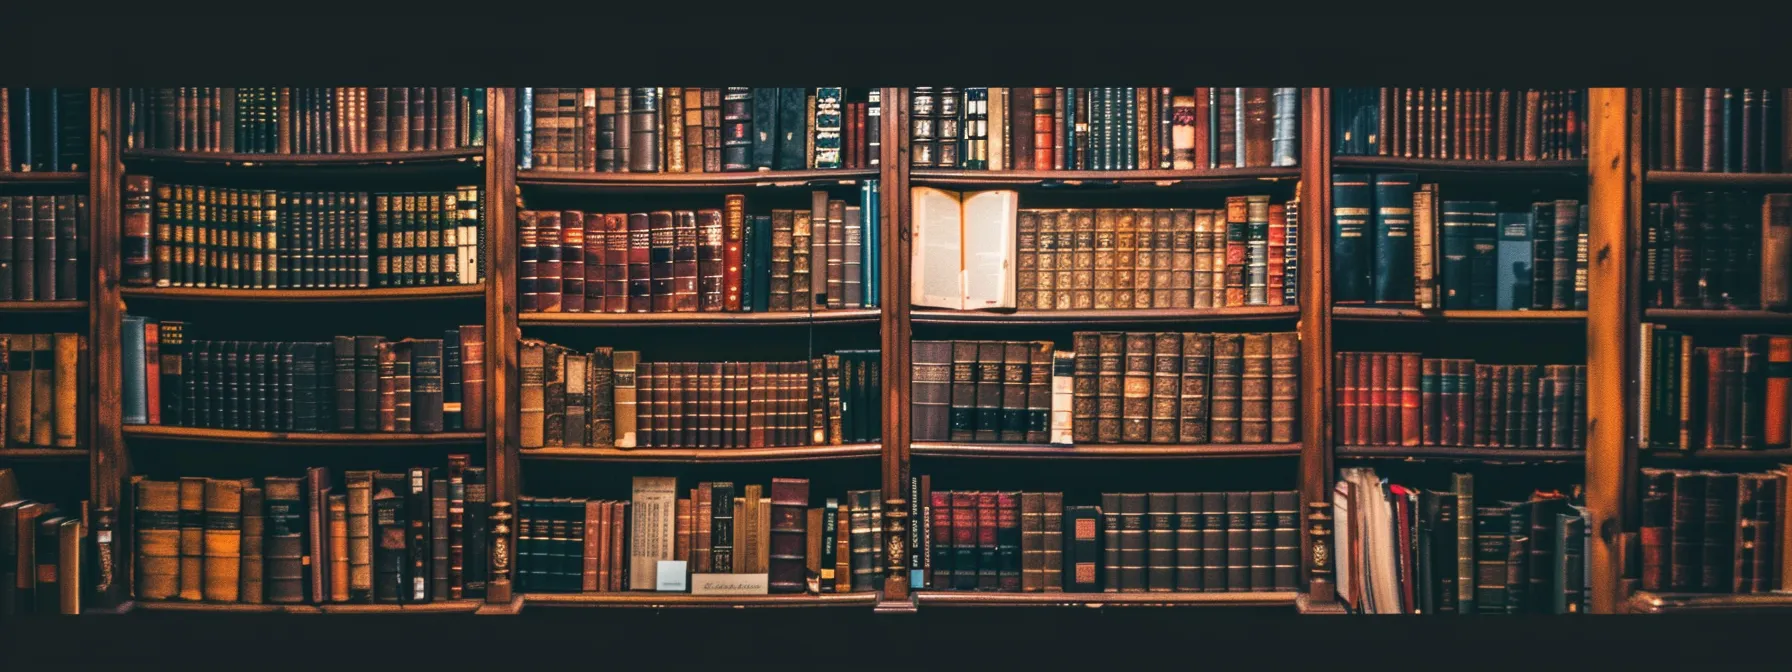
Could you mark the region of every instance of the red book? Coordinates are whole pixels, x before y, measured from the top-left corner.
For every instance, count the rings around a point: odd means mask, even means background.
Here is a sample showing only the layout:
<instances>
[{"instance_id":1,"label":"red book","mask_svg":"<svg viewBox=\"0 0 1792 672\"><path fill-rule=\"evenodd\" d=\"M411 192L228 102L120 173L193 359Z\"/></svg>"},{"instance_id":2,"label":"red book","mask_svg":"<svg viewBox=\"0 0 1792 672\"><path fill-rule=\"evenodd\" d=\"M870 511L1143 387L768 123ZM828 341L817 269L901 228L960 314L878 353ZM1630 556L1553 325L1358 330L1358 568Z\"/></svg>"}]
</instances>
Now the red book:
<instances>
[{"instance_id":1,"label":"red book","mask_svg":"<svg viewBox=\"0 0 1792 672\"><path fill-rule=\"evenodd\" d=\"M1049 87L1034 87L1033 92L1033 113L1032 117L1034 134L1033 161L1035 170L1052 170L1055 122L1054 89Z\"/></svg>"},{"instance_id":2,"label":"red book","mask_svg":"<svg viewBox=\"0 0 1792 672\"><path fill-rule=\"evenodd\" d=\"M998 546L999 514L998 492L976 492L977 591L994 591L1000 589L1000 579Z\"/></svg>"},{"instance_id":3,"label":"red book","mask_svg":"<svg viewBox=\"0 0 1792 672\"><path fill-rule=\"evenodd\" d=\"M1402 366L1405 356L1398 353L1390 353L1386 358L1387 370L1385 376L1385 404L1383 412L1386 445L1402 445L1403 391L1402 383L1404 379Z\"/></svg>"},{"instance_id":4,"label":"red book","mask_svg":"<svg viewBox=\"0 0 1792 672\"><path fill-rule=\"evenodd\" d=\"M1400 446L1419 446L1422 427L1421 411L1420 384L1422 365L1420 356L1416 353L1401 354L1401 375Z\"/></svg>"},{"instance_id":5,"label":"red book","mask_svg":"<svg viewBox=\"0 0 1792 672\"><path fill-rule=\"evenodd\" d=\"M561 284L559 288L561 308L564 312L585 312L585 263L584 259L585 241L585 214L572 209L559 213L560 261Z\"/></svg>"},{"instance_id":6,"label":"red book","mask_svg":"<svg viewBox=\"0 0 1792 672\"><path fill-rule=\"evenodd\" d=\"M744 195L730 194L726 196L723 220L723 311L738 312L742 310L741 291L743 279L743 243L745 222L744 203Z\"/></svg>"},{"instance_id":7,"label":"red book","mask_svg":"<svg viewBox=\"0 0 1792 672\"><path fill-rule=\"evenodd\" d=\"M560 213L553 211L538 212L536 237L538 309L543 312L561 312L563 306L561 281L562 273L560 238Z\"/></svg>"},{"instance_id":8,"label":"red book","mask_svg":"<svg viewBox=\"0 0 1792 672\"><path fill-rule=\"evenodd\" d=\"M621 213L603 215L603 226L604 234L603 293L606 313L629 313L629 261L631 233L629 227L629 215Z\"/></svg>"},{"instance_id":9,"label":"red book","mask_svg":"<svg viewBox=\"0 0 1792 672\"><path fill-rule=\"evenodd\" d=\"M628 312L635 313L651 312L651 229L648 213L630 213L627 217L628 244L627 251L627 298Z\"/></svg>"},{"instance_id":10,"label":"red book","mask_svg":"<svg viewBox=\"0 0 1792 672\"><path fill-rule=\"evenodd\" d=\"M532 211L518 211L517 215L518 229L518 258L517 262L518 308L520 312L536 312L540 310L539 285L539 241L538 237L539 213Z\"/></svg>"},{"instance_id":11,"label":"red book","mask_svg":"<svg viewBox=\"0 0 1792 672\"><path fill-rule=\"evenodd\" d=\"M160 365L160 324L155 322L146 322L144 327L145 349L145 358L146 402L148 406L147 421L149 425L161 425L161 410L160 391L161 384Z\"/></svg>"},{"instance_id":12,"label":"red book","mask_svg":"<svg viewBox=\"0 0 1792 672\"><path fill-rule=\"evenodd\" d=\"M1422 358L1420 362L1421 375L1420 410L1421 441L1423 445L1435 446L1440 444L1440 399L1438 394L1442 368L1440 360L1432 358Z\"/></svg>"},{"instance_id":13,"label":"red book","mask_svg":"<svg viewBox=\"0 0 1792 672\"><path fill-rule=\"evenodd\" d=\"M1475 397L1473 383L1475 366L1473 360L1459 359L1454 361L1456 381L1457 382L1456 431L1457 445L1470 445L1474 434L1473 410L1475 406Z\"/></svg>"},{"instance_id":14,"label":"red book","mask_svg":"<svg viewBox=\"0 0 1792 672\"><path fill-rule=\"evenodd\" d=\"M1387 385L1388 357L1386 353L1373 353L1371 357L1370 382L1370 410L1368 418L1369 430L1369 445L1386 445L1387 425L1386 421L1387 401L1386 389Z\"/></svg>"},{"instance_id":15,"label":"red book","mask_svg":"<svg viewBox=\"0 0 1792 672\"><path fill-rule=\"evenodd\" d=\"M953 548L952 589L971 590L977 588L977 506L978 492L951 492L951 527Z\"/></svg>"},{"instance_id":16,"label":"red book","mask_svg":"<svg viewBox=\"0 0 1792 672\"><path fill-rule=\"evenodd\" d=\"M583 217L583 222L584 306L584 312L607 312L605 279L607 270L607 253L605 235L605 222L607 215L592 213Z\"/></svg>"},{"instance_id":17,"label":"red book","mask_svg":"<svg viewBox=\"0 0 1792 672\"><path fill-rule=\"evenodd\" d=\"M675 291L674 251L676 246L674 216L671 211L654 211L649 213L650 231L650 297L651 312L673 312Z\"/></svg>"},{"instance_id":18,"label":"red book","mask_svg":"<svg viewBox=\"0 0 1792 672\"><path fill-rule=\"evenodd\" d=\"M1335 405L1336 413L1336 441L1340 444L1353 444L1355 437L1355 419L1354 408L1357 394L1354 361L1354 353L1335 353L1335 373L1338 389Z\"/></svg>"},{"instance_id":19,"label":"red book","mask_svg":"<svg viewBox=\"0 0 1792 672\"><path fill-rule=\"evenodd\" d=\"M1370 420L1373 408L1372 400L1372 378L1373 358L1371 353L1358 353L1354 355L1357 383L1357 403L1355 407L1356 423L1355 440L1357 445L1372 445Z\"/></svg>"}]
</instances>

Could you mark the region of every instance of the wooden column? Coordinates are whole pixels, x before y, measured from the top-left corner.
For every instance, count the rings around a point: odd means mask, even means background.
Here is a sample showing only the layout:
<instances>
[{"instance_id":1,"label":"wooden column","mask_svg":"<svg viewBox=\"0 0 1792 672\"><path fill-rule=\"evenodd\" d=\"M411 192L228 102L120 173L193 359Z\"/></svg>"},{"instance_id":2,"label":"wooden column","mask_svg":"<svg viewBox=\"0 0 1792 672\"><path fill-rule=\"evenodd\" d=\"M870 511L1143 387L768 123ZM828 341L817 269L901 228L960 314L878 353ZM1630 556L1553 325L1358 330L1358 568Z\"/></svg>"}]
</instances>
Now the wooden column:
<instances>
[{"instance_id":1,"label":"wooden column","mask_svg":"<svg viewBox=\"0 0 1792 672\"><path fill-rule=\"evenodd\" d=\"M123 308L119 290L122 167L119 158L115 88L90 88L89 257L91 276L89 299L89 358L92 373L86 397L91 407L89 412L90 498L96 517L110 516L112 544L100 547L96 569L102 584L109 573L112 585L100 587L101 600L111 602L96 607L115 607L133 593L128 567L133 551L130 511L119 511L121 490L128 484L131 472L129 454L122 437L122 410L121 323Z\"/></svg>"},{"instance_id":2,"label":"wooden column","mask_svg":"<svg viewBox=\"0 0 1792 672\"><path fill-rule=\"evenodd\" d=\"M911 425L910 384L911 379L910 276L909 141L906 125L908 110L906 88L883 88L881 93L880 206L879 239L881 243L880 340L884 398L882 413L882 461L887 567L882 601L907 602L911 596L906 558L908 526L919 522L908 520L908 492Z\"/></svg>"},{"instance_id":3,"label":"wooden column","mask_svg":"<svg viewBox=\"0 0 1792 672\"><path fill-rule=\"evenodd\" d=\"M1303 504L1302 565L1308 604L1328 603L1336 598L1329 544L1329 510L1332 471L1330 418L1333 399L1330 379L1332 352L1329 271L1330 194L1331 184L1330 90L1325 88L1303 88L1301 115L1301 163L1299 241L1299 287L1302 394L1302 445L1299 486Z\"/></svg>"},{"instance_id":4,"label":"wooden column","mask_svg":"<svg viewBox=\"0 0 1792 672\"><path fill-rule=\"evenodd\" d=\"M487 89L485 155L487 262L485 306L487 387L486 425L488 478L488 501L492 502L491 563L487 594L487 603L509 604L514 596L510 573L514 567L513 508L520 489L514 438L518 433L518 414L510 411L514 404L511 395L517 370L517 341L520 335L515 304L515 247L513 236L518 195L515 182L516 168L513 114L514 88Z\"/></svg>"},{"instance_id":5,"label":"wooden column","mask_svg":"<svg viewBox=\"0 0 1792 672\"><path fill-rule=\"evenodd\" d=\"M1589 90L1589 258L1587 334L1587 433L1586 498L1592 542L1590 558L1592 612L1615 614L1623 597L1619 595L1622 569L1620 535L1624 530L1627 485L1634 468L1627 412L1629 337L1638 314L1630 281L1633 261L1628 237L1640 206L1640 109L1634 104L1637 92L1620 88L1595 88Z\"/></svg>"}]
</instances>

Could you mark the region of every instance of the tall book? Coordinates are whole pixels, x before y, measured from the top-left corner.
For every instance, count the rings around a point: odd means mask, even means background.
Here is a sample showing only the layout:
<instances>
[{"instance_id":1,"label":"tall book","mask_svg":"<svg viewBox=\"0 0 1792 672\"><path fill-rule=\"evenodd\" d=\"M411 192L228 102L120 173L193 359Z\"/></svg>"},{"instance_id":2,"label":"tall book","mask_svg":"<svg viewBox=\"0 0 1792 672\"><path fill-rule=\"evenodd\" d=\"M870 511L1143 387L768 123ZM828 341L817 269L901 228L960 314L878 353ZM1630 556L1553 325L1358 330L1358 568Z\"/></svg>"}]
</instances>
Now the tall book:
<instances>
[{"instance_id":1,"label":"tall book","mask_svg":"<svg viewBox=\"0 0 1792 672\"><path fill-rule=\"evenodd\" d=\"M674 477L634 477L631 501L632 514L630 548L630 585L640 589L651 589L656 585L658 561L674 559L677 487Z\"/></svg>"}]
</instances>

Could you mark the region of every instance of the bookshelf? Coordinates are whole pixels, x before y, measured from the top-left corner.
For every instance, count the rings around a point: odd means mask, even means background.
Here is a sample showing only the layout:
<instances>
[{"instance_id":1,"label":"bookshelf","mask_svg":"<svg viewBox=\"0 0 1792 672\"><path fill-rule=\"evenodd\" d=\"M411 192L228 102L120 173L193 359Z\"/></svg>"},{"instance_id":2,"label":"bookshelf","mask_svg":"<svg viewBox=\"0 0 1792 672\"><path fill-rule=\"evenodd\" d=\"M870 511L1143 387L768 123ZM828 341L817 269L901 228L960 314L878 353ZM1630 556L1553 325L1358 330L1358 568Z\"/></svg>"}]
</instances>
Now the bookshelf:
<instances>
[{"instance_id":1,"label":"bookshelf","mask_svg":"<svg viewBox=\"0 0 1792 672\"><path fill-rule=\"evenodd\" d=\"M1792 175L1688 173L1642 169L1639 90L1590 89L1587 160L1506 162L1332 155L1331 89L1301 89L1299 167L1180 171L974 171L910 168L907 89L883 88L881 165L874 169L724 173L579 173L516 169L515 89L489 89L486 145L476 150L336 155L195 155L163 151L122 151L117 142L117 92L92 90L91 170L71 173L0 173L0 185L86 184L91 206L91 299L83 302L0 302L0 316L28 320L85 318L93 365L90 444L77 449L0 450L0 465L86 461L93 506L118 508L134 470L133 452L179 450L182 444L242 445L246 451L374 445L376 450L483 449L495 521L504 530L485 607L460 603L395 611L512 611L529 606L614 608L881 607L1078 606L1293 606L1316 612L1337 609L1327 556L1313 551L1328 538L1305 531L1319 522L1339 466L1396 462L1443 470L1467 464L1513 469L1583 467L1592 528L1635 531L1637 470L1645 464L1772 464L1788 459L1786 451L1664 453L1638 450L1627 396L1635 393L1635 328L1643 321L1721 328L1785 327L1792 313L1645 309L1639 303L1638 213L1647 187L1792 189ZM1187 594L992 594L911 590L906 567L888 566L881 592L747 599L651 594L522 594L510 589L515 506L527 475L591 464L593 469L804 463L805 470L871 462L881 478L885 523L901 547L907 540L906 483L918 459L941 470L982 459L1009 469L1028 461L1104 466L1200 462L1199 469L1227 469L1242 461L1261 461L1288 472L1302 505L1300 589L1295 593ZM1061 198L1109 193L1182 195L1256 188L1298 195L1303 206L1299 305L1259 308L980 312L910 309L910 185L958 189L1009 188ZM312 310L359 303L399 311L475 303L487 332L487 430L442 434L301 434L122 425L119 327L125 307L175 305L191 310L228 311L244 303ZM911 441L911 345L915 338L970 328L1025 339L1030 330L1085 328L1292 329L1301 335L1300 441L1286 444L1094 444L1072 447ZM804 313L518 313L516 293L516 211L536 195L557 199L676 197L844 188L872 177L880 180L880 261L885 272L878 308ZM350 290L217 290L120 287L121 185L126 166L183 175L241 175L277 181L385 175L408 179L444 174L477 176L487 193L487 280L480 286ZM649 338L682 330L745 338L799 338L806 329L868 330L874 324L882 357L881 443L777 449L520 449L517 407L518 348L514 337ZM1585 311L1454 311L1333 305L1328 278L1332 171L1407 171L1501 189L1530 182L1565 189L1585 181L1591 249L1588 280L1590 295L1632 297L1624 301L1591 301ZM1589 430L1584 451L1340 445L1333 441L1334 355L1345 330L1407 332L1445 340L1485 329L1539 339L1565 339L1584 330ZM1692 609L1708 605L1771 608L1770 599L1712 594L1685 601L1648 593L1622 594L1617 535L1594 534L1590 589L1595 613ZM295 608L117 601L90 611L356 612L348 607ZM127 514L115 529L117 558L131 558L134 538Z\"/></svg>"}]
</instances>

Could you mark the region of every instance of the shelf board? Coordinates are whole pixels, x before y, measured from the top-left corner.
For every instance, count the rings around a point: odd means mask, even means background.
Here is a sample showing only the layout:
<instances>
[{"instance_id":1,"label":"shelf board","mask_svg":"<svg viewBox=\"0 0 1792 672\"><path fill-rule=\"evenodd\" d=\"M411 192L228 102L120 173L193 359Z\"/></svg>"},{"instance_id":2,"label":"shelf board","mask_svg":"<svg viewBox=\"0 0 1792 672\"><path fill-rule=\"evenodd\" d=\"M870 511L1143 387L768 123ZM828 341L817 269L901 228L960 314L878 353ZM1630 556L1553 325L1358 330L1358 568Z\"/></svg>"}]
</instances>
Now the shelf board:
<instances>
[{"instance_id":1,"label":"shelf board","mask_svg":"<svg viewBox=\"0 0 1792 672\"><path fill-rule=\"evenodd\" d=\"M1088 608L1120 607L1271 606L1294 606L1298 593L1293 591L1239 592L1214 592L1054 593L1019 593L964 591L918 591L913 594L919 606L1083 607Z\"/></svg>"},{"instance_id":2,"label":"shelf board","mask_svg":"<svg viewBox=\"0 0 1792 672\"><path fill-rule=\"evenodd\" d=\"M1744 324L1766 324L1783 325L1792 324L1792 313L1786 312L1758 310L1684 309L1673 309L1653 308L1643 310L1643 320L1648 322L1675 323Z\"/></svg>"},{"instance_id":3,"label":"shelf board","mask_svg":"<svg viewBox=\"0 0 1792 672\"><path fill-rule=\"evenodd\" d=\"M1584 462L1586 457L1585 451L1569 450L1466 447L1418 446L1365 446L1341 445L1334 448L1334 454L1340 458L1372 458L1426 460L1468 461L1494 463L1561 463Z\"/></svg>"},{"instance_id":4,"label":"shelf board","mask_svg":"<svg viewBox=\"0 0 1792 672\"><path fill-rule=\"evenodd\" d=\"M518 450L520 457L526 459L597 462L708 463L783 462L876 457L882 453L879 444L848 444L837 445L767 448L698 449L692 448L531 448Z\"/></svg>"},{"instance_id":5,"label":"shelf board","mask_svg":"<svg viewBox=\"0 0 1792 672\"><path fill-rule=\"evenodd\" d=\"M1651 170L1644 173L1644 185L1649 186L1699 186L1792 188L1792 173L1743 173Z\"/></svg>"},{"instance_id":6,"label":"shelf board","mask_svg":"<svg viewBox=\"0 0 1792 672\"><path fill-rule=\"evenodd\" d=\"M1072 446L1058 446L1034 444L967 443L946 442L916 442L911 445L911 454L918 456L978 458L1037 458L1042 457L1080 459L1100 458L1165 459L1268 457L1298 457L1301 451L1300 443L1274 444L1095 444Z\"/></svg>"},{"instance_id":7,"label":"shelf board","mask_svg":"<svg viewBox=\"0 0 1792 672\"><path fill-rule=\"evenodd\" d=\"M797 326L815 324L877 324L880 318L879 309L852 309L848 310L823 310L811 312L686 312L654 313L519 313L517 322L522 326L551 326L656 327L723 324L741 326L747 325L768 326Z\"/></svg>"},{"instance_id":8,"label":"shelf board","mask_svg":"<svg viewBox=\"0 0 1792 672\"><path fill-rule=\"evenodd\" d=\"M1584 322L1588 311L1580 310L1422 310L1414 308L1357 306L1334 306L1332 312L1334 321L1393 322L1462 322L1485 323L1557 323Z\"/></svg>"},{"instance_id":9,"label":"shelf board","mask_svg":"<svg viewBox=\"0 0 1792 672\"><path fill-rule=\"evenodd\" d=\"M0 301L0 312L24 312L43 313L84 312L88 309L89 303L83 300L74 300L72 301Z\"/></svg>"},{"instance_id":10,"label":"shelf board","mask_svg":"<svg viewBox=\"0 0 1792 672\"><path fill-rule=\"evenodd\" d=\"M354 167L412 165L483 165L485 147L472 147L441 150L428 150L385 152L306 154L281 154L201 152L143 149L122 151L121 158L127 162L138 161L173 164L251 168L302 167Z\"/></svg>"},{"instance_id":11,"label":"shelf board","mask_svg":"<svg viewBox=\"0 0 1792 672\"><path fill-rule=\"evenodd\" d=\"M1251 306L1214 309L1130 309L996 312L917 309L910 314L912 322L918 324L987 325L1048 325L1077 326L1103 324L1147 324L1246 321L1291 320L1299 317L1299 306Z\"/></svg>"},{"instance_id":12,"label":"shelf board","mask_svg":"<svg viewBox=\"0 0 1792 672\"><path fill-rule=\"evenodd\" d=\"M447 286L379 288L326 289L227 289L172 287L128 287L120 289L120 295L127 299L146 299L196 301L294 303L317 302L363 302L466 299L464 300L484 300L485 285L449 285Z\"/></svg>"},{"instance_id":13,"label":"shelf board","mask_svg":"<svg viewBox=\"0 0 1792 672\"><path fill-rule=\"evenodd\" d=\"M88 450L83 448L24 447L0 448L0 460L12 459L27 460L86 460L89 455Z\"/></svg>"},{"instance_id":14,"label":"shelf board","mask_svg":"<svg viewBox=\"0 0 1792 672\"><path fill-rule=\"evenodd\" d=\"M11 183L75 183L88 181L90 174L86 171L0 171L0 184Z\"/></svg>"},{"instance_id":15,"label":"shelf board","mask_svg":"<svg viewBox=\"0 0 1792 672\"><path fill-rule=\"evenodd\" d=\"M455 600L418 604L255 604L161 601L141 600L134 603L133 610L148 611L239 613L331 614L336 613L375 614L425 613L475 613L487 604L482 600Z\"/></svg>"},{"instance_id":16,"label":"shelf board","mask_svg":"<svg viewBox=\"0 0 1792 672\"><path fill-rule=\"evenodd\" d=\"M487 437L484 432L402 433L371 432L367 433L344 433L280 432L199 428L155 425L124 425L123 432L127 438L136 438L215 443L236 443L261 445L316 446L470 444L483 443Z\"/></svg>"},{"instance_id":17,"label":"shelf board","mask_svg":"<svg viewBox=\"0 0 1792 672\"><path fill-rule=\"evenodd\" d=\"M1733 449L1709 449L1685 451L1670 449L1651 449L1641 451L1641 455L1647 459L1664 461L1713 463L1730 462L1792 462L1792 449L1751 450Z\"/></svg>"},{"instance_id":18,"label":"shelf board","mask_svg":"<svg viewBox=\"0 0 1792 672\"><path fill-rule=\"evenodd\" d=\"M925 186L1033 186L1053 188L1141 188L1213 188L1249 185L1268 181L1297 180L1300 175L1299 167L1259 167L1254 168L1197 170L1005 170L1001 171L916 168L910 171L911 184Z\"/></svg>"},{"instance_id":19,"label":"shelf board","mask_svg":"<svg viewBox=\"0 0 1792 672\"><path fill-rule=\"evenodd\" d=\"M712 609L834 607L873 607L878 599L878 592L806 594L781 594L742 596L712 596L683 593L661 593L642 591L581 593L528 593L523 596L526 606L654 608L707 608Z\"/></svg>"},{"instance_id":20,"label":"shelf board","mask_svg":"<svg viewBox=\"0 0 1792 672\"><path fill-rule=\"evenodd\" d=\"M519 187L531 187L567 191L609 192L626 191L729 189L748 187L797 187L854 184L864 179L879 177L878 168L852 169L783 171L745 171L714 173L695 172L679 173L648 173L524 170L517 173L516 182Z\"/></svg>"},{"instance_id":21,"label":"shelf board","mask_svg":"<svg viewBox=\"0 0 1792 672\"><path fill-rule=\"evenodd\" d=\"M1333 168L1370 168L1382 170L1407 170L1424 172L1475 173L1491 175L1585 177L1588 171L1588 161L1584 159L1574 160L1510 160L1504 161L1490 160L1431 159L1385 156L1353 156L1344 155L1331 157Z\"/></svg>"},{"instance_id":22,"label":"shelf board","mask_svg":"<svg viewBox=\"0 0 1792 672\"><path fill-rule=\"evenodd\" d=\"M1296 603L1297 611L1303 615L1347 615L1350 611L1340 600L1315 600L1307 593L1301 593L1298 597Z\"/></svg>"},{"instance_id":23,"label":"shelf board","mask_svg":"<svg viewBox=\"0 0 1792 672\"><path fill-rule=\"evenodd\" d=\"M1676 593L1645 591L1636 591L1625 601L1628 613L1655 614L1678 613L1792 613L1792 593L1715 594L1711 593Z\"/></svg>"}]
</instances>

